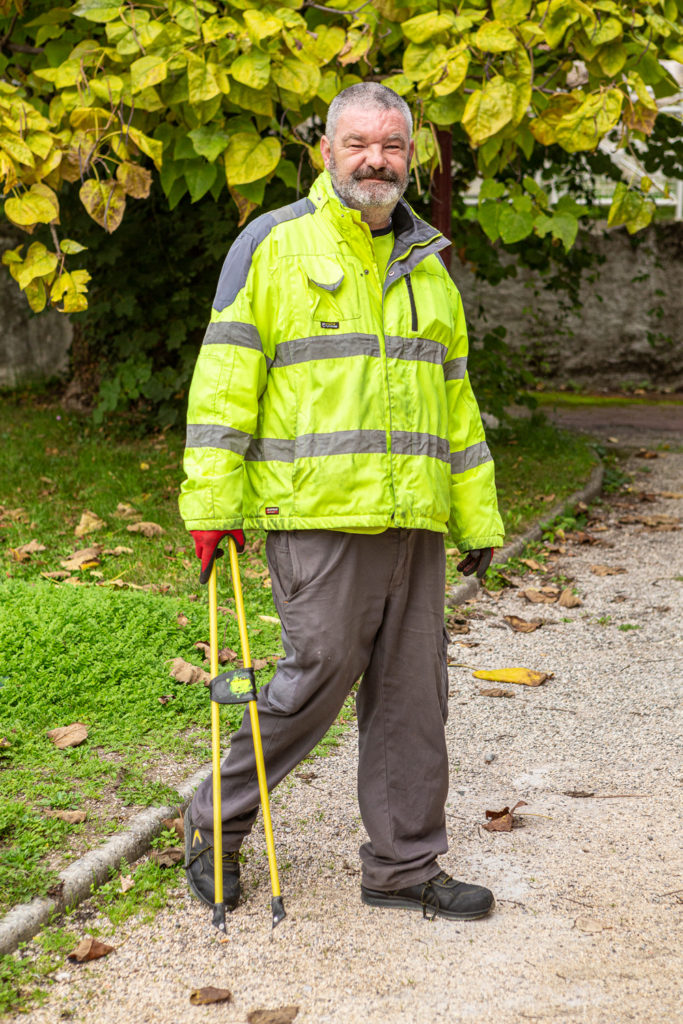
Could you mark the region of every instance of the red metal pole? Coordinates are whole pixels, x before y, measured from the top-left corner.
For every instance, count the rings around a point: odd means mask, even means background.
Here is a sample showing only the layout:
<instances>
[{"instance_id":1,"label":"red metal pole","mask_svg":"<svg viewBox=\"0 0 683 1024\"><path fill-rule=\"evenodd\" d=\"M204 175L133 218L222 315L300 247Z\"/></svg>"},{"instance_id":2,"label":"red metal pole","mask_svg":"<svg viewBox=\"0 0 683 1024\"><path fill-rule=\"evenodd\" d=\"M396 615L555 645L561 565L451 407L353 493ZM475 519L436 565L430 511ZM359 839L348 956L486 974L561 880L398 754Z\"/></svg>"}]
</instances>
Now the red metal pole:
<instances>
[{"instance_id":1,"label":"red metal pole","mask_svg":"<svg viewBox=\"0 0 683 1024\"><path fill-rule=\"evenodd\" d=\"M431 208L431 220L433 225L447 237L450 241L452 237L451 232L452 199L452 176L451 172L452 150L452 138L451 131L447 129L437 129L437 137L441 154L441 167L437 168L432 180L431 193L432 197Z\"/></svg>"}]
</instances>

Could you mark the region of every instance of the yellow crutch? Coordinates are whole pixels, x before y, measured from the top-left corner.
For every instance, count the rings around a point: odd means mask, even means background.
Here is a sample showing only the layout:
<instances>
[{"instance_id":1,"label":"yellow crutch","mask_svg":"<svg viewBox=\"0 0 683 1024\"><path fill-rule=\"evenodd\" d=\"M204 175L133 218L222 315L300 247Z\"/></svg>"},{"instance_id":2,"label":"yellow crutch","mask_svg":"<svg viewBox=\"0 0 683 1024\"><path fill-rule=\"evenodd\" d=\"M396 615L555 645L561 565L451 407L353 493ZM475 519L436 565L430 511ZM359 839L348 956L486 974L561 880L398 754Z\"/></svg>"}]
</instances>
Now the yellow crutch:
<instances>
[{"instance_id":1,"label":"yellow crutch","mask_svg":"<svg viewBox=\"0 0 683 1024\"><path fill-rule=\"evenodd\" d=\"M223 901L221 789L220 766L220 704L249 704L249 709L271 882L273 928L285 918L285 911L280 889L265 768L256 700L255 678L251 660L236 544L232 537L228 537L231 571L244 668L218 674L218 645L216 563L214 562L209 581L209 596L211 695L214 857L215 898L213 924L225 932L225 909Z\"/></svg>"}]
</instances>

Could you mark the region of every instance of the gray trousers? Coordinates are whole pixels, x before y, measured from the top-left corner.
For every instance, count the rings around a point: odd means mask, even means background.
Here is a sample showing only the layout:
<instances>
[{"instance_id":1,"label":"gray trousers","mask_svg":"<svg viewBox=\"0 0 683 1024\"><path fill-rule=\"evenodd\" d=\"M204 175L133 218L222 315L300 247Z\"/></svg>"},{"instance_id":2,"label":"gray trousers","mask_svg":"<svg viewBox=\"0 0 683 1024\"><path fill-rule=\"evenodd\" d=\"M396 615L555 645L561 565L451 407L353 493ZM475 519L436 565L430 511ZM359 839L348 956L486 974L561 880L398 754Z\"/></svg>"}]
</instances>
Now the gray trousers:
<instances>
[{"instance_id":1,"label":"gray trousers","mask_svg":"<svg viewBox=\"0 0 683 1024\"><path fill-rule=\"evenodd\" d=\"M266 547L276 608L280 616L285 657L280 660L272 680L260 690L257 703L269 790L274 788L318 743L335 719L355 682L363 676L356 698L359 736L358 804L369 839L360 849L363 885L380 890L400 888L427 880L437 872L436 857L447 850L444 807L448 789L448 767L444 728L447 712L447 678L444 621L445 557L443 536L426 530L391 529L377 536L317 530L269 532ZM224 850L237 850L258 814L259 796L249 716L247 712L221 767ZM194 824L209 832L213 829L211 778L201 783L191 804Z\"/></svg>"}]
</instances>

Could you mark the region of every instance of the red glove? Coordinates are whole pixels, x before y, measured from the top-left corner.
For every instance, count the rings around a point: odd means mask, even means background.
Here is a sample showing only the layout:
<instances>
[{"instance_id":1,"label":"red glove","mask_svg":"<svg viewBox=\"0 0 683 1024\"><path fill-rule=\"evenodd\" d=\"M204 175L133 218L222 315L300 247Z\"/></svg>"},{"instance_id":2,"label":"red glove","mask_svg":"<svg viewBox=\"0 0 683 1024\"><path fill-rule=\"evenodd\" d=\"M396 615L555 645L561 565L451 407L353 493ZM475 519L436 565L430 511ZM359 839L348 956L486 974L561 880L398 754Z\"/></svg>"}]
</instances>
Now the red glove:
<instances>
[{"instance_id":1,"label":"red glove","mask_svg":"<svg viewBox=\"0 0 683 1024\"><path fill-rule=\"evenodd\" d=\"M463 575L468 576L475 572L478 578L483 578L492 560L494 548L484 548L482 549L474 549L468 552L465 557L457 566L458 571L462 572Z\"/></svg>"},{"instance_id":2,"label":"red glove","mask_svg":"<svg viewBox=\"0 0 683 1024\"><path fill-rule=\"evenodd\" d=\"M235 542L237 549L240 553L244 550L245 542L244 532L240 529L232 531L211 530L205 531L189 531L194 540L196 555L201 561L201 570L199 579L200 585L208 582L215 559L224 555L222 550L217 547L223 537L228 536L232 537Z\"/></svg>"}]
</instances>

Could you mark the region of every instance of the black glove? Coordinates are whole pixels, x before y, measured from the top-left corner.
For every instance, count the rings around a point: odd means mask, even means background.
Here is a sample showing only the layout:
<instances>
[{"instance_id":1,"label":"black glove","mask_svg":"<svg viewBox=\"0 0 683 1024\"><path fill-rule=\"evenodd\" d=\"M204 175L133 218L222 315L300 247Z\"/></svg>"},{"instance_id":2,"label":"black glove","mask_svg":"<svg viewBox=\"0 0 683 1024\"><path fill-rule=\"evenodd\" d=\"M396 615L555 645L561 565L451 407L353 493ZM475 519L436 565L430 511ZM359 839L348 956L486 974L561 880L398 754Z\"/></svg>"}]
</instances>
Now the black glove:
<instances>
[{"instance_id":1,"label":"black glove","mask_svg":"<svg viewBox=\"0 0 683 1024\"><path fill-rule=\"evenodd\" d=\"M474 549L467 552L466 557L457 565L457 569L465 576L469 576L475 572L478 578L483 578L491 562L493 555L494 548L484 548L480 549Z\"/></svg>"}]
</instances>

